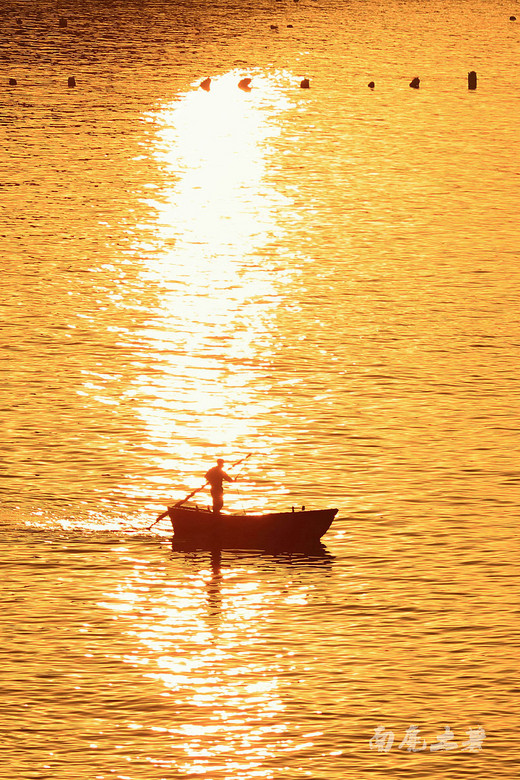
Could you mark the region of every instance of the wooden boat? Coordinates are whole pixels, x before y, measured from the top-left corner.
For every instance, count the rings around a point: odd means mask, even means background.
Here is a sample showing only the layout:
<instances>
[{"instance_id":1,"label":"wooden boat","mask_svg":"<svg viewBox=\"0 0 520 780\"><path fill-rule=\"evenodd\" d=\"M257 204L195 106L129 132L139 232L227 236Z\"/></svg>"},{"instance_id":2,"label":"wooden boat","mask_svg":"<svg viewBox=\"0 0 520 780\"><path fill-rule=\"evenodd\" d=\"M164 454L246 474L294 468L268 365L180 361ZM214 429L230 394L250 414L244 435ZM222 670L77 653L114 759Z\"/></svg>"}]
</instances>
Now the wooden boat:
<instances>
[{"instance_id":1,"label":"wooden boat","mask_svg":"<svg viewBox=\"0 0 520 780\"><path fill-rule=\"evenodd\" d=\"M246 549L292 549L309 547L317 544L330 527L338 509L308 510L270 513L261 515L247 514L215 514L210 510L196 507L174 506L167 509L172 522L174 533L174 541L200 544L201 547L228 547Z\"/></svg>"}]
</instances>

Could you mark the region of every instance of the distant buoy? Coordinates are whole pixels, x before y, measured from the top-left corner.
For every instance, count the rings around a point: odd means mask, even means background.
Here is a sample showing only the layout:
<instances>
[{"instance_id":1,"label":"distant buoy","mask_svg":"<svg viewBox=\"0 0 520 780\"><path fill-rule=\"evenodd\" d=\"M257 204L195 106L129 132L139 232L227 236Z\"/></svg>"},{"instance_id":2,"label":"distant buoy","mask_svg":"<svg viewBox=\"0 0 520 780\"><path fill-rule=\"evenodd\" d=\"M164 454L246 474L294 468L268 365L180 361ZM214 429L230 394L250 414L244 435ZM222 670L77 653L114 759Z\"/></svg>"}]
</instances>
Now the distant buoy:
<instances>
[{"instance_id":1,"label":"distant buoy","mask_svg":"<svg viewBox=\"0 0 520 780\"><path fill-rule=\"evenodd\" d=\"M310 83L309 79L305 78L301 81L300 86L300 87L306 89L310 88Z\"/></svg>"},{"instance_id":2,"label":"distant buoy","mask_svg":"<svg viewBox=\"0 0 520 780\"><path fill-rule=\"evenodd\" d=\"M293 28L293 25L291 24L287 24L287 28Z\"/></svg>"},{"instance_id":3,"label":"distant buoy","mask_svg":"<svg viewBox=\"0 0 520 780\"><path fill-rule=\"evenodd\" d=\"M418 89L420 84L420 78L418 77L414 77L410 83L409 85L411 88Z\"/></svg>"},{"instance_id":4,"label":"distant buoy","mask_svg":"<svg viewBox=\"0 0 520 780\"><path fill-rule=\"evenodd\" d=\"M17 80L14 78L9 78L9 82L8 82L10 86L14 86L17 85Z\"/></svg>"},{"instance_id":5,"label":"distant buoy","mask_svg":"<svg viewBox=\"0 0 520 780\"><path fill-rule=\"evenodd\" d=\"M204 90L210 92L211 78L209 77L205 79L200 83L200 87Z\"/></svg>"},{"instance_id":6,"label":"distant buoy","mask_svg":"<svg viewBox=\"0 0 520 780\"><path fill-rule=\"evenodd\" d=\"M271 31L272 30L276 30L278 29L278 25L272 24L270 26Z\"/></svg>"},{"instance_id":7,"label":"distant buoy","mask_svg":"<svg viewBox=\"0 0 520 780\"><path fill-rule=\"evenodd\" d=\"M368 83L368 87L371 89L374 89L375 87L375 83L376 82L372 81Z\"/></svg>"},{"instance_id":8,"label":"distant buoy","mask_svg":"<svg viewBox=\"0 0 520 780\"><path fill-rule=\"evenodd\" d=\"M475 90L477 87L477 73L474 71L472 71L468 73L468 89L471 90Z\"/></svg>"},{"instance_id":9,"label":"distant buoy","mask_svg":"<svg viewBox=\"0 0 520 780\"><path fill-rule=\"evenodd\" d=\"M68 76L68 87L71 88L76 87L76 81L74 76L70 76L69 78Z\"/></svg>"},{"instance_id":10,"label":"distant buoy","mask_svg":"<svg viewBox=\"0 0 520 780\"><path fill-rule=\"evenodd\" d=\"M59 27L62 28L66 28L68 23L67 19L63 17L62 16L59 20Z\"/></svg>"},{"instance_id":11,"label":"distant buoy","mask_svg":"<svg viewBox=\"0 0 520 780\"><path fill-rule=\"evenodd\" d=\"M511 16L508 18L512 21L516 21L516 16Z\"/></svg>"},{"instance_id":12,"label":"distant buoy","mask_svg":"<svg viewBox=\"0 0 520 780\"><path fill-rule=\"evenodd\" d=\"M250 84L252 79L247 77L238 82L238 87L242 90L248 92L252 91L251 90Z\"/></svg>"}]
</instances>

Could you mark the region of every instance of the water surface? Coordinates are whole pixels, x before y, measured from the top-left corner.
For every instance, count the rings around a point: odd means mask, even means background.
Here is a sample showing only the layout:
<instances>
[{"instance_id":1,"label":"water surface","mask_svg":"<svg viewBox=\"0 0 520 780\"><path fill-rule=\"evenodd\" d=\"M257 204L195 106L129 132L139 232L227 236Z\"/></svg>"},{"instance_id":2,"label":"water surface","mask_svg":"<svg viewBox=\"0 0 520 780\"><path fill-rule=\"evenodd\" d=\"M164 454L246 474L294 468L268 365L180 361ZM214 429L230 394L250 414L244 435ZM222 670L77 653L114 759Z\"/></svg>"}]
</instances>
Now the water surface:
<instances>
[{"instance_id":1,"label":"water surface","mask_svg":"<svg viewBox=\"0 0 520 780\"><path fill-rule=\"evenodd\" d=\"M514 9L504 2L338 2L178 3L158 2L34 4L3 9L1 231L3 243L1 425L4 598L2 654L5 744L1 778L154 778L170 777L336 779L410 774L432 778L514 777L518 685L516 681L518 441L517 208L518 25L508 20ZM215 457L236 460L252 452L225 499L228 510L337 506L340 512L318 556L172 550L167 523L145 532L157 513L198 486ZM395 734L389 752L369 749L379 725ZM412 724L419 728L421 752L399 747ZM478 725L487 733L481 751L462 750ZM453 733L454 750L430 750L448 725ZM467 91L467 71L478 71L478 89ZM252 77L251 93L236 88L243 76ZM419 91L407 86L414 76L422 78ZM211 75L209 94L197 86Z\"/></svg>"}]
</instances>

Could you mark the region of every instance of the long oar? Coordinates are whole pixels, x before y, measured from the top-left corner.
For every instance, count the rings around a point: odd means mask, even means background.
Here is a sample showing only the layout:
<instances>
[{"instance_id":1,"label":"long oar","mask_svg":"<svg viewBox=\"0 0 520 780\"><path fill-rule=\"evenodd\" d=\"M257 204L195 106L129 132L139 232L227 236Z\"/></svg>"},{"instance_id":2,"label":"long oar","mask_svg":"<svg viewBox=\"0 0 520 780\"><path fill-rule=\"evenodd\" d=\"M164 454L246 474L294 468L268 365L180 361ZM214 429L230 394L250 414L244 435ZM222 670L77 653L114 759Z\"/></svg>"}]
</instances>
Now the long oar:
<instances>
[{"instance_id":1,"label":"long oar","mask_svg":"<svg viewBox=\"0 0 520 780\"><path fill-rule=\"evenodd\" d=\"M176 508L181 506L185 503L197 493L203 490L209 483L205 482L203 485L193 491L189 494L183 499L175 503L171 508ZM157 517L157 519L145 530L151 530L151 528L161 520L167 516L169 512L169 507L168 509ZM242 463L250 457L253 453L247 453L249 454L235 462L231 465L230 469Z\"/></svg>"}]
</instances>

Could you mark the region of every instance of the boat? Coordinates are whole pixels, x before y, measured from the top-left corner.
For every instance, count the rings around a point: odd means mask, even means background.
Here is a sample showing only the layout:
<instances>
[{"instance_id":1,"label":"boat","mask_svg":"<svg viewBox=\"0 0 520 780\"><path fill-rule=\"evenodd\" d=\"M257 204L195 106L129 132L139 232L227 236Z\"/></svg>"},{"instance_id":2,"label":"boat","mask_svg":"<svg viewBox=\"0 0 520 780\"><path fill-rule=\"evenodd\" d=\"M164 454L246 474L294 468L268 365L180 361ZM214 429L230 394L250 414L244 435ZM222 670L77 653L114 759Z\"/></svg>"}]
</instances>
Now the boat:
<instances>
[{"instance_id":1,"label":"boat","mask_svg":"<svg viewBox=\"0 0 520 780\"><path fill-rule=\"evenodd\" d=\"M213 547L248 549L302 549L316 545L330 527L338 510L334 509L308 510L304 509L262 514L238 514L214 513L209 509L186 506L173 506L168 508L168 514L172 523L174 534L174 542L196 544L206 548Z\"/></svg>"}]
</instances>

